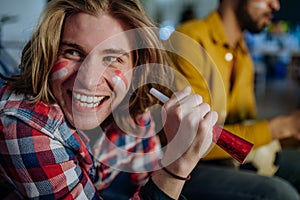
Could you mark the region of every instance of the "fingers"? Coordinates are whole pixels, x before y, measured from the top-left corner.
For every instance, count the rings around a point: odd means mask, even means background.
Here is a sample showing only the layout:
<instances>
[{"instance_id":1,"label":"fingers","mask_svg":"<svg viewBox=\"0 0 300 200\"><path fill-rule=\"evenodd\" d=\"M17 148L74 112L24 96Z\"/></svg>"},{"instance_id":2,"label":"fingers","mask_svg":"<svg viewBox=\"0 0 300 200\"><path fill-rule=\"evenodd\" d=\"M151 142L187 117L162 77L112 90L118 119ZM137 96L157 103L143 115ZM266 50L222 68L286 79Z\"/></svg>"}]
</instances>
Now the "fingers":
<instances>
[{"instance_id":1,"label":"fingers","mask_svg":"<svg viewBox=\"0 0 300 200\"><path fill-rule=\"evenodd\" d=\"M204 120L207 120L205 121L209 120L209 121L212 125L212 126L216 124L218 119L218 115L216 111L212 111L208 112L204 117Z\"/></svg>"},{"instance_id":2,"label":"fingers","mask_svg":"<svg viewBox=\"0 0 300 200\"><path fill-rule=\"evenodd\" d=\"M202 119L204 119L210 111L211 109L209 104L205 103L200 103L202 104L197 105L196 109L197 109L196 111L198 116Z\"/></svg>"},{"instance_id":3,"label":"fingers","mask_svg":"<svg viewBox=\"0 0 300 200\"><path fill-rule=\"evenodd\" d=\"M184 88L184 89L174 93L170 99L166 102L164 106L167 110L171 111L174 115L173 119L177 119L177 121L188 121L188 123L183 123L186 124L190 124L190 128L198 126L199 123L206 124L203 126L211 128L214 124L216 124L218 117L217 113L215 111L211 111L211 108L209 104L205 103L204 104L202 98L200 95L196 94L191 94L192 89L189 87Z\"/></svg>"},{"instance_id":4,"label":"fingers","mask_svg":"<svg viewBox=\"0 0 300 200\"><path fill-rule=\"evenodd\" d=\"M191 88L188 87L173 94L169 100L164 104L166 121L165 120L164 128L168 143L165 159L170 162L181 158L186 162L188 159L191 166L206 154L212 143L212 127L217 122L218 116L216 112L211 110L210 104L203 103L202 96L195 94L191 94Z\"/></svg>"},{"instance_id":5,"label":"fingers","mask_svg":"<svg viewBox=\"0 0 300 200\"><path fill-rule=\"evenodd\" d=\"M186 87L182 90L178 91L173 94L171 98L173 98L174 96L178 99L176 100L180 100L184 98L188 95L191 94L191 87Z\"/></svg>"},{"instance_id":6,"label":"fingers","mask_svg":"<svg viewBox=\"0 0 300 200\"><path fill-rule=\"evenodd\" d=\"M166 107L170 107L176 105L177 105L183 106L183 110L187 106L192 108L200 105L202 102L203 101L201 96L196 94L191 94L192 89L189 87L184 88L184 89L174 93L171 97L169 101L165 104Z\"/></svg>"},{"instance_id":7,"label":"fingers","mask_svg":"<svg viewBox=\"0 0 300 200\"><path fill-rule=\"evenodd\" d=\"M172 107L173 110L178 109L176 110L180 110L180 112L183 116L188 114L191 115L193 113L195 113L197 119L198 115L202 119L209 113L211 109L209 104L205 103L203 103L203 100L201 96L197 94L191 94L191 90L192 91L190 87L187 87L182 90L175 92L167 102L166 102L164 106L166 109L170 109ZM214 124L217 117L217 113L214 112L214 113L207 116L208 117L214 120Z\"/></svg>"}]
</instances>

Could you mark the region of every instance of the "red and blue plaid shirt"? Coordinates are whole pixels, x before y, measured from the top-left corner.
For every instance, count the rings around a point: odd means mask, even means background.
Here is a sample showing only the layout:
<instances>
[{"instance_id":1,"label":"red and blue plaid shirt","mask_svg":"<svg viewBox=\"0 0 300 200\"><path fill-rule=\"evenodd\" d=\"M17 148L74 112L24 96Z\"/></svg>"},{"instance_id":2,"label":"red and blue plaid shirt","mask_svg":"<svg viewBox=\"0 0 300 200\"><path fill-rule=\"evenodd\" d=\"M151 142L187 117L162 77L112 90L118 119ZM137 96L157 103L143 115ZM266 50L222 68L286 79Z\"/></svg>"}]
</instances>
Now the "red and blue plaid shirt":
<instances>
[{"instance_id":1,"label":"red and blue plaid shirt","mask_svg":"<svg viewBox=\"0 0 300 200\"><path fill-rule=\"evenodd\" d=\"M47 105L42 102L35 104L30 104L25 101L24 95L17 95L13 93L5 86L0 92L0 165L0 178L7 183L13 186L17 195L31 199L41 198L48 199L101 199L99 192L107 187L121 170L132 173L132 180L136 183L140 183L148 177L148 173L155 168L157 159L160 155L160 146L159 139L154 132L154 123L149 124L145 127L144 131L153 136L140 138L125 134L113 123L106 126L91 149L89 143L88 137L82 132L72 128L65 119L62 111L58 105ZM139 196L137 191L135 198Z\"/></svg>"}]
</instances>

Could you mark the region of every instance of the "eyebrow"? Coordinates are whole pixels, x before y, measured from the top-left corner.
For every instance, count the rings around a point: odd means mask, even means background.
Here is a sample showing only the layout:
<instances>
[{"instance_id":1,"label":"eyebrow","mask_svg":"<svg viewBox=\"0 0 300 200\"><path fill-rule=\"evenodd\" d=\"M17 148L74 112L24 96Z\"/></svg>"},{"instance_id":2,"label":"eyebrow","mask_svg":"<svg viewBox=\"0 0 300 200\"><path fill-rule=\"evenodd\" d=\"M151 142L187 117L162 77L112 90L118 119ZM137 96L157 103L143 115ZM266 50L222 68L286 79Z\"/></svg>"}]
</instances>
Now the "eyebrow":
<instances>
[{"instance_id":1,"label":"eyebrow","mask_svg":"<svg viewBox=\"0 0 300 200\"><path fill-rule=\"evenodd\" d=\"M129 57L130 53L122 49L108 48L110 49L105 49L101 51L102 53L107 54L116 54L124 56ZM64 45L77 49L82 52L87 54L87 50L86 52L85 49L81 46L75 43L67 42L63 42L65 41L61 42L61 45Z\"/></svg>"},{"instance_id":2,"label":"eyebrow","mask_svg":"<svg viewBox=\"0 0 300 200\"><path fill-rule=\"evenodd\" d=\"M80 51L84 53L86 53L85 49L81 46L75 43L65 42L64 41L60 43L62 44L60 45L65 45L79 50Z\"/></svg>"},{"instance_id":3,"label":"eyebrow","mask_svg":"<svg viewBox=\"0 0 300 200\"><path fill-rule=\"evenodd\" d=\"M122 49L118 49L111 48L107 49L102 50L102 53L107 54L116 54L124 56L129 57L129 55L130 53Z\"/></svg>"}]
</instances>

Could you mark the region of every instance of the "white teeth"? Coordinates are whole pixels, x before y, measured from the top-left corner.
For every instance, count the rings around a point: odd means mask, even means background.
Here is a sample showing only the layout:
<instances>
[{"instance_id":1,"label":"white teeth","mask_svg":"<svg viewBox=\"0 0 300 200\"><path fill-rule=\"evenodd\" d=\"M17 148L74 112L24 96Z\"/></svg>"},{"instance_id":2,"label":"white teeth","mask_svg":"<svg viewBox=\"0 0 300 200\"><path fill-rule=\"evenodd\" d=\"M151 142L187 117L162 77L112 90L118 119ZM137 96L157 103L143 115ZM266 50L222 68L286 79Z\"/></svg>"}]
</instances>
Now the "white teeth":
<instances>
[{"instance_id":1,"label":"white teeth","mask_svg":"<svg viewBox=\"0 0 300 200\"><path fill-rule=\"evenodd\" d=\"M74 100L78 102L80 106L85 107L91 108L95 107L99 105L102 99L103 101L104 97L105 96L100 97L90 96L88 96L81 94L73 92L73 96Z\"/></svg>"},{"instance_id":2,"label":"white teeth","mask_svg":"<svg viewBox=\"0 0 300 200\"><path fill-rule=\"evenodd\" d=\"M94 98L89 96L89 97L86 98L86 99L88 103L92 103L94 100ZM95 100L96 102L96 99Z\"/></svg>"}]
</instances>

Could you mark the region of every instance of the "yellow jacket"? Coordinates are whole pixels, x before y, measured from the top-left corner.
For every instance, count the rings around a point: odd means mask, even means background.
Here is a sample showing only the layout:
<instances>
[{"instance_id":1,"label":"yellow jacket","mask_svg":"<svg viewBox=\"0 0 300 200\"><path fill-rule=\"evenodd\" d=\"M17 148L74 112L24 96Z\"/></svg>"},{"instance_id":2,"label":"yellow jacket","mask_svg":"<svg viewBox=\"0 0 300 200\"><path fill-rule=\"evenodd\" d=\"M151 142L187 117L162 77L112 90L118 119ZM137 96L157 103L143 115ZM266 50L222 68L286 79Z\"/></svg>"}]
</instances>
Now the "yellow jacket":
<instances>
[{"instance_id":1,"label":"yellow jacket","mask_svg":"<svg viewBox=\"0 0 300 200\"><path fill-rule=\"evenodd\" d=\"M180 25L176 30L181 34L182 32L194 40L189 42L182 40L175 36L171 37L172 50L175 55L173 57L175 64L175 69L186 78L193 88L195 93L199 94L203 97L205 102L207 102L218 112L220 125L224 124L224 128L241 137L253 143L255 148L269 143L272 139L268 124L265 120L258 121L256 118L256 107L254 89L254 69L252 61L245 43L242 39L235 48L229 46L223 30L220 17L218 13L214 11L206 18L202 20L193 20ZM215 146L205 159L218 159L230 157L227 153L217 146ZM249 124L243 123L252 119L256 119L254 123ZM205 52L201 49L199 43L204 48L209 56L205 57ZM234 75L231 74L233 63L234 63ZM187 85L179 81L179 86ZM232 82L230 77L234 77Z\"/></svg>"}]
</instances>

